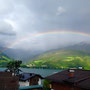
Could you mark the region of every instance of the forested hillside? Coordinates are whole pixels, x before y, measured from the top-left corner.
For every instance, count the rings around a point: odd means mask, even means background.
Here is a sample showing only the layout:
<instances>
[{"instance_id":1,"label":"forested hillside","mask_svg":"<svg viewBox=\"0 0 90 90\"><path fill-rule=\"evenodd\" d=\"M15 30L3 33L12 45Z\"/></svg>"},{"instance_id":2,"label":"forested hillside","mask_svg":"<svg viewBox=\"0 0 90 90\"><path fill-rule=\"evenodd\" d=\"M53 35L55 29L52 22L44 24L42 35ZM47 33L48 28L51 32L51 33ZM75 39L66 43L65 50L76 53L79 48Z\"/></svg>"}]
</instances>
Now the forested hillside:
<instances>
[{"instance_id":1,"label":"forested hillside","mask_svg":"<svg viewBox=\"0 0 90 90\"><path fill-rule=\"evenodd\" d=\"M6 55L2 53L0 53L0 67L2 67L6 66L7 62L13 59L10 58Z\"/></svg>"},{"instance_id":2,"label":"forested hillside","mask_svg":"<svg viewBox=\"0 0 90 90\"><path fill-rule=\"evenodd\" d=\"M38 57L33 61L29 62L31 63L27 65L30 67L45 68L53 68L58 69L61 68L59 69L74 68L83 67L85 69L90 69L90 54L89 53L85 51L85 52L82 50L73 50L61 49L63 50L58 50L46 53L43 54Z\"/></svg>"}]
</instances>

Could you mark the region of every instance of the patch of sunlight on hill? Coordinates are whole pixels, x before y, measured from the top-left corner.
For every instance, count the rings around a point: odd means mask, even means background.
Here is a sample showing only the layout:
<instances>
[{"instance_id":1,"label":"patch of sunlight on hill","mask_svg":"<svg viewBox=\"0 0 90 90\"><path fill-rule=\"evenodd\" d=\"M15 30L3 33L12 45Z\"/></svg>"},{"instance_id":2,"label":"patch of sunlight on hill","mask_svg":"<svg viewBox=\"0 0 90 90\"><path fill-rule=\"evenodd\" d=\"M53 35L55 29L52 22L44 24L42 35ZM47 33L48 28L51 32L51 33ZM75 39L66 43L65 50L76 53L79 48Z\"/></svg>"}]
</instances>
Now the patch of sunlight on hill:
<instances>
[{"instance_id":1,"label":"patch of sunlight on hill","mask_svg":"<svg viewBox=\"0 0 90 90\"><path fill-rule=\"evenodd\" d=\"M86 69L90 69L90 55L89 54L84 52L80 50L81 51L77 50L73 51L75 50L56 50L58 51L49 52L39 56L39 57L36 58L38 59L34 59L36 60L30 62L30 64L32 67L41 68L53 68L60 69L73 68L77 68L81 66L85 68Z\"/></svg>"}]
</instances>

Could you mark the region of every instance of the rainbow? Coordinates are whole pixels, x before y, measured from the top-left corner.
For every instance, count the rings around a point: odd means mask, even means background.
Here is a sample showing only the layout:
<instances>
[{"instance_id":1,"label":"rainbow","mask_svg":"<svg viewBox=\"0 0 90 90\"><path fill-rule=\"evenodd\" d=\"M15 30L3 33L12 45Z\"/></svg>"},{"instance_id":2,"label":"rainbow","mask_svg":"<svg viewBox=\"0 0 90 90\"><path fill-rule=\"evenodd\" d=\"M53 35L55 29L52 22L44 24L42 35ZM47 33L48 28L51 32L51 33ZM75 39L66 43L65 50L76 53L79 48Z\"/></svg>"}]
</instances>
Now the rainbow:
<instances>
[{"instance_id":1,"label":"rainbow","mask_svg":"<svg viewBox=\"0 0 90 90\"><path fill-rule=\"evenodd\" d=\"M69 31L61 30L63 31L55 30L57 31L46 32L42 32L38 33L30 34L24 37L22 37L22 38L11 43L7 46L8 47L0 51L1 52L2 52L8 49L9 48L11 48L16 45L23 41L24 41L30 38L30 39L34 37L37 37L49 35L59 35L68 34L77 35L81 36L90 37L90 33L79 32Z\"/></svg>"}]
</instances>

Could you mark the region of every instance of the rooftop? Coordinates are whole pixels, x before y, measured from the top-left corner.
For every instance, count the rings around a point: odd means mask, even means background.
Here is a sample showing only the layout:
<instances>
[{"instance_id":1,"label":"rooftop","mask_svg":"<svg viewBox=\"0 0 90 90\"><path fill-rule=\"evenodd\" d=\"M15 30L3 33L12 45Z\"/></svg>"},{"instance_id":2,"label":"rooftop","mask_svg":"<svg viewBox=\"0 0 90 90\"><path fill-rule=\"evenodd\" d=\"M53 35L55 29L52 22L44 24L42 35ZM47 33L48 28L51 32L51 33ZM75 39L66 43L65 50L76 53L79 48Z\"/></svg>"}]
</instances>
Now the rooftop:
<instances>
[{"instance_id":1,"label":"rooftop","mask_svg":"<svg viewBox=\"0 0 90 90\"><path fill-rule=\"evenodd\" d=\"M21 81L25 81L35 76L39 76L42 80L43 77L41 75L33 73L23 73L19 75L19 80Z\"/></svg>"},{"instance_id":2,"label":"rooftop","mask_svg":"<svg viewBox=\"0 0 90 90\"><path fill-rule=\"evenodd\" d=\"M70 84L71 86L71 84L78 87L88 89L89 88L90 90L90 70L74 69L73 68L74 72L73 71L74 76L72 77L71 77L68 75L72 72L69 72L70 69L66 70L65 70L57 73L49 76L44 79L46 79L52 81L50 82L63 83Z\"/></svg>"}]
</instances>

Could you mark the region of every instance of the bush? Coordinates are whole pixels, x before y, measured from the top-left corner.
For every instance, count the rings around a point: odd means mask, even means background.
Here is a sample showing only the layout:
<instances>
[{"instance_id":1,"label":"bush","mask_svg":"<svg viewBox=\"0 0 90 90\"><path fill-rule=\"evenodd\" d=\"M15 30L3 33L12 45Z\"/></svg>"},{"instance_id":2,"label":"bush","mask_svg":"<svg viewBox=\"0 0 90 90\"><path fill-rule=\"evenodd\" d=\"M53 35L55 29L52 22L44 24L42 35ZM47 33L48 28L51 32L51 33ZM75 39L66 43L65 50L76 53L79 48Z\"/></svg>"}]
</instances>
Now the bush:
<instances>
[{"instance_id":1,"label":"bush","mask_svg":"<svg viewBox=\"0 0 90 90\"><path fill-rule=\"evenodd\" d=\"M43 83L44 90L51 90L50 87L50 81L48 80L44 80Z\"/></svg>"}]
</instances>

